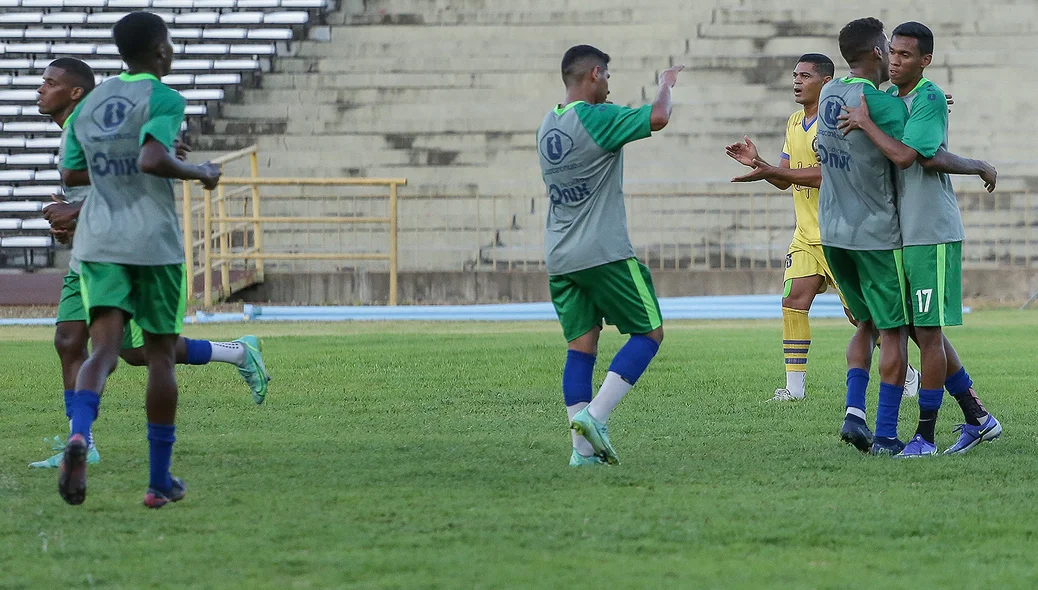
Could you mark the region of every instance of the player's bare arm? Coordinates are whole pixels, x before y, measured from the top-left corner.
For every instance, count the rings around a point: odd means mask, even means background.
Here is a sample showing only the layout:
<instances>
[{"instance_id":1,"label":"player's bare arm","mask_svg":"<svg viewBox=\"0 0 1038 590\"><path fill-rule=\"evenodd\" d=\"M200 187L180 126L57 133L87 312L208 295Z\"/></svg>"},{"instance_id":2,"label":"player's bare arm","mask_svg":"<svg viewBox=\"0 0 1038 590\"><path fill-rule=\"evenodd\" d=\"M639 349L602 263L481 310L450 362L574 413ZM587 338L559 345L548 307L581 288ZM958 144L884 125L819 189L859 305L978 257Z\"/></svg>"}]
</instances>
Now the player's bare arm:
<instances>
[{"instance_id":1,"label":"player's bare arm","mask_svg":"<svg viewBox=\"0 0 1038 590\"><path fill-rule=\"evenodd\" d=\"M959 157L941 149L934 158L924 158L914 149L881 131L871 119L865 97L862 96L861 106L856 108L844 106L844 113L840 115L839 129L846 135L856 129L865 132L869 137L884 154L889 159L902 169L906 169L918 161L925 168L930 171L951 174L974 175L980 176L989 192L994 190L997 178L997 170L986 162Z\"/></svg>"},{"instance_id":2,"label":"player's bare arm","mask_svg":"<svg viewBox=\"0 0 1038 590\"><path fill-rule=\"evenodd\" d=\"M751 182L761 180L765 180L778 187L783 186L787 188L792 185L802 186L812 188L820 188L822 179L821 168L816 166L806 168L792 169L788 166L788 160L782 159L782 166L776 167L758 158L753 162L754 168L751 172L732 179L732 182Z\"/></svg>"},{"instance_id":3,"label":"player's bare arm","mask_svg":"<svg viewBox=\"0 0 1038 590\"><path fill-rule=\"evenodd\" d=\"M754 170L742 176L733 178L731 182L751 182L761 180L765 180L780 190L788 190L794 184L766 174L761 175L763 171L757 163L761 163L767 168L775 168L760 157L758 149L748 136L744 136L743 141L726 146L725 152L733 159L747 167L754 168ZM783 169L789 170L788 160L782 159L780 165Z\"/></svg>"},{"instance_id":4,"label":"player's bare arm","mask_svg":"<svg viewBox=\"0 0 1038 590\"><path fill-rule=\"evenodd\" d=\"M658 92L656 97L652 104L652 108L650 118L650 125L653 132L661 130L668 124L672 111L672 96L671 89L676 83L678 73L684 69L685 65L676 65L666 70L660 75Z\"/></svg>"},{"instance_id":5,"label":"player's bare arm","mask_svg":"<svg viewBox=\"0 0 1038 590\"><path fill-rule=\"evenodd\" d=\"M218 166L209 162L199 165L188 164L170 155L166 147L160 142L152 137L148 137L141 149L138 165L141 172L165 178L173 178L183 180L199 180L205 188L211 190L217 186L221 173Z\"/></svg>"}]
</instances>

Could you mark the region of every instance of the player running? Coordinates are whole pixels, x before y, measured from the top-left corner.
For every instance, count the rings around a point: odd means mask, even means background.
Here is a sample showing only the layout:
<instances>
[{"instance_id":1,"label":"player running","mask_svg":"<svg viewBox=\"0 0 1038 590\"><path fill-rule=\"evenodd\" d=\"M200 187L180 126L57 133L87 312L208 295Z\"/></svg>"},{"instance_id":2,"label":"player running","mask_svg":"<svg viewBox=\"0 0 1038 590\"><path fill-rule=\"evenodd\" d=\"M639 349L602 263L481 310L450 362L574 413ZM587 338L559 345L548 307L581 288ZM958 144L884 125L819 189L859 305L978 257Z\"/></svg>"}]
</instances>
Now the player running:
<instances>
[{"instance_id":1,"label":"player running","mask_svg":"<svg viewBox=\"0 0 1038 590\"><path fill-rule=\"evenodd\" d=\"M823 176L819 197L819 223L823 251L849 309L860 323L848 346L847 411L840 438L862 451L877 454L899 454L905 446L897 437L897 424L907 367L907 336L908 314L902 258L902 241L897 208L900 174L864 132L843 134L838 128L842 108L866 103L881 131L893 137L901 137L908 117L904 102L877 89L888 77L888 46L882 23L873 17L850 22L839 33L839 48L849 67L852 75L829 82L820 93L819 109L818 150ZM865 402L877 329L883 344L880 350L880 386L875 438L865 423Z\"/></svg>"},{"instance_id":2,"label":"player running","mask_svg":"<svg viewBox=\"0 0 1038 590\"><path fill-rule=\"evenodd\" d=\"M652 104L633 109L606 103L609 92L608 54L586 44L569 48L562 60L561 68L567 99L547 114L536 135L541 169L549 200L545 240L550 292L569 348L563 374L563 395L574 437L570 466L620 463L605 427L608 417L650 364L663 340L662 320L649 269L637 260L628 235L623 195L623 146L665 128L671 115L671 89L684 66L675 66L660 74L658 94ZM614 358L598 394L592 399L592 380L603 319L631 337Z\"/></svg>"},{"instance_id":3,"label":"player running","mask_svg":"<svg viewBox=\"0 0 1038 590\"><path fill-rule=\"evenodd\" d=\"M788 121L779 166L772 166L761 158L756 147L747 136L743 142L726 146L726 154L753 170L732 180L738 182L765 180L782 191L792 188L797 225L787 254L782 304L783 324L783 346L786 368L786 386L775 391L772 400L791 401L805 399L806 372L811 338L809 311L817 294L823 293L831 286L839 290L823 254L818 223L818 192L822 177L817 151L817 127L818 101L823 86L834 78L835 66L831 59L822 54L810 53L801 57L793 71L794 100L804 108L791 115ZM919 373L909 365L905 386L906 396L915 395L919 382ZM854 324L850 311L844 310Z\"/></svg>"},{"instance_id":4,"label":"player running","mask_svg":"<svg viewBox=\"0 0 1038 590\"><path fill-rule=\"evenodd\" d=\"M151 474L143 504L154 509L185 497L184 482L170 474L178 392L175 373L175 350L184 315L187 294L182 235L177 214L172 179L199 180L208 190L216 186L221 172L215 164L189 165L178 160L170 153L184 118L185 99L158 80L171 70L173 48L166 25L158 15L136 11L120 19L113 28L114 41L129 71L100 85L80 103L70 117L62 162L62 179L66 186L91 185L90 195L84 202L73 253L81 263L81 286L93 350L80 369L71 403L72 432L59 467L58 490L68 504L80 504L86 499L86 459L90 429L96 418L105 382L117 364L127 321L133 317L142 329L148 369L146 405Z\"/></svg>"},{"instance_id":5,"label":"player running","mask_svg":"<svg viewBox=\"0 0 1038 590\"><path fill-rule=\"evenodd\" d=\"M945 387L959 403L965 419L959 439L944 453L966 453L979 443L997 438L1003 430L999 421L985 410L972 387L972 382L952 345L943 334L942 327L962 325L962 293L961 254L964 228L949 174L980 175L990 192L995 189L997 171L987 162L965 159L948 152L948 115L944 91L924 77L924 70L932 61L934 38L929 28L919 22L909 22L898 26L893 33L890 45L890 79L894 85L888 92L904 101L910 115L900 139L884 134L870 118L868 105L849 110L840 126L846 133L860 128L891 161L904 170L904 190L898 204L904 247L904 264L915 339L920 347L923 375L919 396L920 416L917 431L900 456L913 457L936 455L935 426Z\"/></svg>"},{"instance_id":6,"label":"player running","mask_svg":"<svg viewBox=\"0 0 1038 590\"><path fill-rule=\"evenodd\" d=\"M80 287L79 262L73 257L64 282L57 318L54 343L61 362L65 393L66 416L70 414L70 404L75 388L76 375L87 356L88 331ZM75 107L95 86L94 71L81 60L65 57L54 61L43 71L43 84L37 89L39 110L64 129L59 150L59 162L63 155L68 122ZM266 394L268 377L265 372L258 340L251 335L232 342L213 342L180 338L177 343L177 363L200 365L214 361L235 364L253 392L254 402L262 403ZM76 219L89 190L88 186L63 187L63 197L46 208L44 216L52 223L52 232L61 243L68 243L74 234ZM126 331L121 356L129 365L146 366L140 327L131 320ZM64 454L60 453L29 465L35 468L57 468ZM88 442L87 463L96 463L101 460L91 433ZM54 437L55 450L59 451L65 446L60 437ZM177 153L181 160L186 153Z\"/></svg>"}]
</instances>

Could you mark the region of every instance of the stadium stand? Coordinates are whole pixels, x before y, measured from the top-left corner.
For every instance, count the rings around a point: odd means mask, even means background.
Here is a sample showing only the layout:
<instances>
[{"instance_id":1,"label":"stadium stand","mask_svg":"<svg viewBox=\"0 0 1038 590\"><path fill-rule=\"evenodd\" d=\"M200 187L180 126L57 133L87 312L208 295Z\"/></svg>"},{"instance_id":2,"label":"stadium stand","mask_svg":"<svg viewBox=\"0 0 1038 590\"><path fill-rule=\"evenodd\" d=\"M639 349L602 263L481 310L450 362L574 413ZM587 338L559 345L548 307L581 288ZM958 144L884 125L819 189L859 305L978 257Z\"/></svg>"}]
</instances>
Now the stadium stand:
<instances>
[{"instance_id":1,"label":"stadium stand","mask_svg":"<svg viewBox=\"0 0 1038 590\"><path fill-rule=\"evenodd\" d=\"M173 72L163 81L180 91L188 102L186 129L200 128L199 118L218 115L223 101L235 99L245 88L256 86L261 72L270 69L270 61L275 55L288 53L324 11L325 0L0 0L0 219L0 266L34 267L54 264L54 246L47 223L40 216L43 207L59 189L55 166L60 130L39 112L35 104L41 71L57 56L74 56L85 60L98 73L98 82L118 73L124 67L110 38L111 25L131 10L146 9L159 13L170 26L177 58Z\"/></svg>"}]
</instances>

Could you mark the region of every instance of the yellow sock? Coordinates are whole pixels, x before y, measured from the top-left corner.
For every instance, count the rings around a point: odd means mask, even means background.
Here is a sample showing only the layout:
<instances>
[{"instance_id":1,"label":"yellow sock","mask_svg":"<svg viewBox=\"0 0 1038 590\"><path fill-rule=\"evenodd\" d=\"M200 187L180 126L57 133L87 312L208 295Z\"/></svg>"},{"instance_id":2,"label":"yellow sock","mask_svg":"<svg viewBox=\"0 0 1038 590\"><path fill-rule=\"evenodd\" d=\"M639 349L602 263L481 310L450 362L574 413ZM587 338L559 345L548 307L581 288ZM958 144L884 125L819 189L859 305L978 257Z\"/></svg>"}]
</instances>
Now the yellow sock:
<instances>
[{"instance_id":1,"label":"yellow sock","mask_svg":"<svg viewBox=\"0 0 1038 590\"><path fill-rule=\"evenodd\" d=\"M808 353L811 342L811 336L809 318L807 311L783 307L783 345L787 378L787 388L793 395L800 397L804 396Z\"/></svg>"}]
</instances>

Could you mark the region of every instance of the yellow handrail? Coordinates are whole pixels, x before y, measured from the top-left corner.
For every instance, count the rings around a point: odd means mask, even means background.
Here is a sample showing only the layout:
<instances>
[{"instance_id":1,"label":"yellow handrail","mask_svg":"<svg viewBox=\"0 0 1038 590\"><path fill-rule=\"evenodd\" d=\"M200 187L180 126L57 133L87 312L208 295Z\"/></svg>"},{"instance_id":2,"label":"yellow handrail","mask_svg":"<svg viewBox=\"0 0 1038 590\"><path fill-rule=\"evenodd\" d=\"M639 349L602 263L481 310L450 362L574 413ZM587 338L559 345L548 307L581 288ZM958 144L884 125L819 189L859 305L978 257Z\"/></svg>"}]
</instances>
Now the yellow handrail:
<instances>
[{"instance_id":1,"label":"yellow handrail","mask_svg":"<svg viewBox=\"0 0 1038 590\"><path fill-rule=\"evenodd\" d=\"M192 182L185 181L183 186L184 204L184 237L185 257L191 280L198 274L203 274L203 297L206 307L214 303L213 272L218 269L221 274L220 297L231 295L230 275L231 265L237 261L254 264L256 281L263 281L265 260L322 260L388 261L390 266L389 305L396 305L398 300L398 187L407 184L407 178L259 178L258 147L253 145L211 160L221 166L248 157L251 175L247 177L223 177L214 191L202 190L202 204L193 203ZM389 188L388 216L262 216L260 186L380 186ZM263 225L268 223L287 224L389 224L389 254L366 252L347 253L265 252L263 245ZM228 214L227 202L231 196L248 195L245 209L240 216ZM246 232L239 251L235 251L232 233L252 227L252 244L250 248ZM194 214L201 209L201 239L195 239ZM354 199L386 199L386 194L349 195ZM200 245L202 250L199 270L195 270L195 249ZM332 198L311 195L309 199ZM227 191L225 187L243 187ZM248 204L252 205L252 213L248 213ZM212 252L216 240L217 252Z\"/></svg>"}]
</instances>

